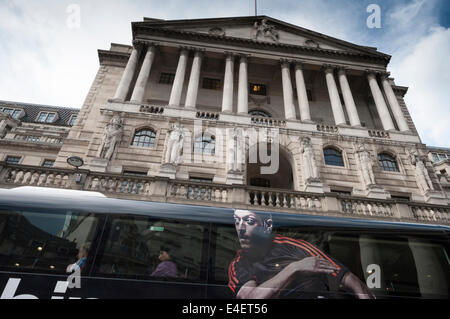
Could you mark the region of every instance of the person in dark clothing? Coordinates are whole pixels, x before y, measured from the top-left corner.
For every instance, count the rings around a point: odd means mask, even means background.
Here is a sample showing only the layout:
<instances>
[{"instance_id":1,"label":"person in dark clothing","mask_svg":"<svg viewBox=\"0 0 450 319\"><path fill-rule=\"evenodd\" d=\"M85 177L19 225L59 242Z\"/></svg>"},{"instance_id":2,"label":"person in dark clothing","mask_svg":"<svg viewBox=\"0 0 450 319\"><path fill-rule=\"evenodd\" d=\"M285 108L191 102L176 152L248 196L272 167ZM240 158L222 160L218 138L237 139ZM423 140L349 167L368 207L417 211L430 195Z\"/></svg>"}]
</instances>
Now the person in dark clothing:
<instances>
[{"instance_id":1,"label":"person in dark clothing","mask_svg":"<svg viewBox=\"0 0 450 319\"><path fill-rule=\"evenodd\" d=\"M235 225L241 247L235 259L230 263L228 271L229 279L228 286L237 298L249 299L282 298L332 298L336 296L336 292L340 289L350 290L357 298L366 299L375 298L364 283L344 266L307 241L272 234L272 216L262 216L247 210L236 210L234 214Z\"/></svg>"},{"instance_id":2,"label":"person in dark clothing","mask_svg":"<svg viewBox=\"0 0 450 319\"><path fill-rule=\"evenodd\" d=\"M177 277L177 269L176 264L172 261L170 259L169 248L163 247L161 247L159 256L159 260L161 261L151 275L151 276L158 277Z\"/></svg>"}]
</instances>

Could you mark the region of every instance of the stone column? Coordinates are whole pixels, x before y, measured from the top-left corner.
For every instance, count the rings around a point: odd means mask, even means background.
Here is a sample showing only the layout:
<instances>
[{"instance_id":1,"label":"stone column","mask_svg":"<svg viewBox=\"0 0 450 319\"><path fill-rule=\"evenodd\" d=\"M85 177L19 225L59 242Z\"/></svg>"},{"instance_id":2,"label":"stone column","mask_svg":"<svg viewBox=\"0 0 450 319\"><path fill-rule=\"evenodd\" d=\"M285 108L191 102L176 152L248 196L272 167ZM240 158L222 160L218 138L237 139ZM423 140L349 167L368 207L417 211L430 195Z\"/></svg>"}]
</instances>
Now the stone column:
<instances>
[{"instance_id":1,"label":"stone column","mask_svg":"<svg viewBox=\"0 0 450 319\"><path fill-rule=\"evenodd\" d=\"M295 108L293 100L293 93L290 72L290 63L286 60L281 60L281 69L282 77L283 95L284 102L285 118L288 119L296 119Z\"/></svg>"},{"instance_id":2,"label":"stone column","mask_svg":"<svg viewBox=\"0 0 450 319\"><path fill-rule=\"evenodd\" d=\"M350 122L351 126L361 126L361 123L358 115L357 110L348 82L346 75L346 70L343 68L339 68L338 72L338 76L343 97L345 104L345 105Z\"/></svg>"},{"instance_id":3,"label":"stone column","mask_svg":"<svg viewBox=\"0 0 450 319\"><path fill-rule=\"evenodd\" d=\"M298 62L296 62L295 67L295 74L297 93L298 100L301 120L304 121L311 121L310 109L309 104L303 73L303 67L302 63Z\"/></svg>"},{"instance_id":4,"label":"stone column","mask_svg":"<svg viewBox=\"0 0 450 319\"><path fill-rule=\"evenodd\" d=\"M131 53L131 54L124 71L118 87L114 96L114 99L124 101L126 98L131 82L133 78L136 67L138 61L139 51L138 49L134 47Z\"/></svg>"},{"instance_id":5,"label":"stone column","mask_svg":"<svg viewBox=\"0 0 450 319\"><path fill-rule=\"evenodd\" d=\"M148 44L147 50L138 78L135 85L131 99L131 102L142 103L146 87L150 73L152 64L155 56L156 50L156 46L153 44Z\"/></svg>"},{"instance_id":6,"label":"stone column","mask_svg":"<svg viewBox=\"0 0 450 319\"><path fill-rule=\"evenodd\" d=\"M239 69L239 74L238 97L238 106L237 110L238 114L248 114L248 82L247 65L248 61L247 56L243 55L240 56Z\"/></svg>"},{"instance_id":7,"label":"stone column","mask_svg":"<svg viewBox=\"0 0 450 319\"><path fill-rule=\"evenodd\" d=\"M181 97L183 86L189 51L184 48L180 48L180 55L173 84L169 101L169 106L179 106L180 104Z\"/></svg>"},{"instance_id":8,"label":"stone column","mask_svg":"<svg viewBox=\"0 0 450 319\"><path fill-rule=\"evenodd\" d=\"M381 76L381 80L384 91L386 95L392 111L400 131L409 131L409 128L406 120L404 116L401 108L390 84L388 78L389 74L384 74Z\"/></svg>"},{"instance_id":9,"label":"stone column","mask_svg":"<svg viewBox=\"0 0 450 319\"><path fill-rule=\"evenodd\" d=\"M232 113L233 107L233 88L234 82L233 84L234 61L234 57L232 53L226 52L225 72L223 88L222 111L222 112L227 113Z\"/></svg>"},{"instance_id":10,"label":"stone column","mask_svg":"<svg viewBox=\"0 0 450 319\"><path fill-rule=\"evenodd\" d=\"M393 123L387 106L381 91L378 85L375 73L369 70L367 72L367 76L372 95L376 105L377 110L381 120L384 130L394 130L395 128Z\"/></svg>"},{"instance_id":11,"label":"stone column","mask_svg":"<svg viewBox=\"0 0 450 319\"><path fill-rule=\"evenodd\" d=\"M345 116L343 110L338 91L334 77L334 68L329 65L324 65L324 69L330 100L333 113L336 125L346 124Z\"/></svg>"},{"instance_id":12,"label":"stone column","mask_svg":"<svg viewBox=\"0 0 450 319\"><path fill-rule=\"evenodd\" d=\"M200 76L201 66L203 54L202 50L196 50L195 52L192 66L189 81L185 105L186 108L195 108L197 99Z\"/></svg>"}]
</instances>

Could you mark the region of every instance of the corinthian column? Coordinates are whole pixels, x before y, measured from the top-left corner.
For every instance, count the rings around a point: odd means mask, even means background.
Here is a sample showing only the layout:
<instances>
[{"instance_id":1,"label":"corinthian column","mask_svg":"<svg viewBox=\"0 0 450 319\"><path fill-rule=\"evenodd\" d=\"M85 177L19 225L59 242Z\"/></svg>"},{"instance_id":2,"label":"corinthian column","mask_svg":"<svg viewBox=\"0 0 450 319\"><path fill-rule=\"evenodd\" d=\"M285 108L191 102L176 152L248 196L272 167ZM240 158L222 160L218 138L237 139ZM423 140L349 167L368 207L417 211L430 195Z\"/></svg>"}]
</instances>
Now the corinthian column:
<instances>
[{"instance_id":1,"label":"corinthian column","mask_svg":"<svg viewBox=\"0 0 450 319\"><path fill-rule=\"evenodd\" d=\"M384 130L394 130L395 128L393 123L387 106L381 91L378 85L375 72L368 71L367 77L374 101L375 101L376 107L382 123Z\"/></svg>"},{"instance_id":2,"label":"corinthian column","mask_svg":"<svg viewBox=\"0 0 450 319\"><path fill-rule=\"evenodd\" d=\"M404 116L401 108L391 86L389 82L388 77L389 74L384 74L381 76L381 80L384 91L386 95L392 111L400 131L409 131L409 128L406 120Z\"/></svg>"},{"instance_id":3,"label":"corinthian column","mask_svg":"<svg viewBox=\"0 0 450 319\"><path fill-rule=\"evenodd\" d=\"M304 121L311 121L310 109L307 94L304 78L303 71L303 67L301 63L300 62L296 62L295 67L295 74L297 93L298 100L301 120Z\"/></svg>"},{"instance_id":4,"label":"corinthian column","mask_svg":"<svg viewBox=\"0 0 450 319\"><path fill-rule=\"evenodd\" d=\"M123 101L125 100L135 71L138 59L139 53L138 49L133 47L131 54L124 71L122 76L118 87L114 96L114 99L117 99Z\"/></svg>"},{"instance_id":5,"label":"corinthian column","mask_svg":"<svg viewBox=\"0 0 450 319\"><path fill-rule=\"evenodd\" d=\"M345 116L343 110L338 91L334 77L334 68L329 65L324 65L324 68L327 85L331 104L332 110L336 125L346 124Z\"/></svg>"},{"instance_id":6,"label":"corinthian column","mask_svg":"<svg viewBox=\"0 0 450 319\"><path fill-rule=\"evenodd\" d=\"M340 68L338 72L338 75L341 89L347 112L350 122L351 126L361 126L361 123L358 114L357 110L348 82L345 69L341 68Z\"/></svg>"},{"instance_id":7,"label":"corinthian column","mask_svg":"<svg viewBox=\"0 0 450 319\"><path fill-rule=\"evenodd\" d=\"M173 84L169 101L169 106L179 106L180 104L181 97L183 86L185 75L186 68L188 57L188 50L184 48L181 48L180 55Z\"/></svg>"},{"instance_id":8,"label":"corinthian column","mask_svg":"<svg viewBox=\"0 0 450 319\"><path fill-rule=\"evenodd\" d=\"M290 63L285 60L281 60L281 67L282 79L283 93L285 116L286 119L296 119L295 108L293 100L293 93L290 72Z\"/></svg>"},{"instance_id":9,"label":"corinthian column","mask_svg":"<svg viewBox=\"0 0 450 319\"><path fill-rule=\"evenodd\" d=\"M146 87L150 73L156 50L155 44L150 44L147 49L147 51L137 80L135 85L131 99L131 102L142 103Z\"/></svg>"},{"instance_id":10,"label":"corinthian column","mask_svg":"<svg viewBox=\"0 0 450 319\"><path fill-rule=\"evenodd\" d=\"M238 108L237 110L239 114L248 114L248 85L247 62L247 58L244 54L240 56L239 69L239 75L238 98Z\"/></svg>"},{"instance_id":11,"label":"corinthian column","mask_svg":"<svg viewBox=\"0 0 450 319\"><path fill-rule=\"evenodd\" d=\"M222 112L231 113L233 108L233 81L234 61L234 57L232 53L226 52L225 70L223 90L222 108Z\"/></svg>"},{"instance_id":12,"label":"corinthian column","mask_svg":"<svg viewBox=\"0 0 450 319\"><path fill-rule=\"evenodd\" d=\"M187 93L185 105L186 108L195 108L197 99L198 91L200 76L201 67L203 52L199 50L196 50L194 56L193 62L191 70Z\"/></svg>"}]
</instances>

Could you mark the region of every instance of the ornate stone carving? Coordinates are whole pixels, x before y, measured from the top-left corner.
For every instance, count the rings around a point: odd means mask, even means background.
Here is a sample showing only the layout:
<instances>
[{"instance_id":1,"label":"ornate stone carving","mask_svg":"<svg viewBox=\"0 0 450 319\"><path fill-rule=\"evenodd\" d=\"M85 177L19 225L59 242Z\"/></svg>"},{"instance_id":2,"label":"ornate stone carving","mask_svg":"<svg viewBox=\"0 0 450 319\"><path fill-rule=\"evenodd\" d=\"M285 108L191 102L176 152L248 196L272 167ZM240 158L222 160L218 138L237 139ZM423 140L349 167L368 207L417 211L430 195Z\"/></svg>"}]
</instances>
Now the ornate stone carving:
<instances>
[{"instance_id":1,"label":"ornate stone carving","mask_svg":"<svg viewBox=\"0 0 450 319\"><path fill-rule=\"evenodd\" d=\"M305 137L300 140L301 147L300 148L302 162L303 174L303 179L305 184L311 181L315 182L320 181L319 178L317 166L315 161L314 152L311 142L310 137Z\"/></svg>"},{"instance_id":2,"label":"ornate stone carving","mask_svg":"<svg viewBox=\"0 0 450 319\"><path fill-rule=\"evenodd\" d=\"M242 168L244 151L244 138L243 134L242 129L236 128L228 129L227 150L227 171L231 173L238 173L242 172Z\"/></svg>"},{"instance_id":3,"label":"ornate stone carving","mask_svg":"<svg viewBox=\"0 0 450 319\"><path fill-rule=\"evenodd\" d=\"M225 32L222 28L218 27L214 27L210 29L209 29L208 33L212 35L221 36L225 36Z\"/></svg>"},{"instance_id":4,"label":"ornate stone carving","mask_svg":"<svg viewBox=\"0 0 450 319\"><path fill-rule=\"evenodd\" d=\"M371 187L376 184L374 175L373 170L374 161L371 154L363 143L359 143L357 146L356 156L359 166L360 170L360 174L363 186L367 189Z\"/></svg>"},{"instance_id":5,"label":"ornate stone carving","mask_svg":"<svg viewBox=\"0 0 450 319\"><path fill-rule=\"evenodd\" d=\"M424 196L427 192L435 190L434 188L427 169L425 165L426 159L418 153L417 149L407 149L406 151L409 158L410 163L415 167L415 176L417 184L419 188Z\"/></svg>"},{"instance_id":6,"label":"ornate stone carving","mask_svg":"<svg viewBox=\"0 0 450 319\"><path fill-rule=\"evenodd\" d=\"M185 135L183 128L178 121L172 125L172 129L169 132L168 137L167 146L164 158L164 163L176 165L180 162Z\"/></svg>"},{"instance_id":7,"label":"ornate stone carving","mask_svg":"<svg viewBox=\"0 0 450 319\"><path fill-rule=\"evenodd\" d=\"M258 22L255 22L253 32L253 39L257 41L259 37L263 37L265 39L269 39L273 41L278 43L279 41L279 35L278 31L274 26L267 24L267 19L263 19L259 25Z\"/></svg>"},{"instance_id":8,"label":"ornate stone carving","mask_svg":"<svg viewBox=\"0 0 450 319\"><path fill-rule=\"evenodd\" d=\"M305 41L305 45L309 47L318 48L321 46L315 41L310 39L308 39Z\"/></svg>"},{"instance_id":9,"label":"ornate stone carving","mask_svg":"<svg viewBox=\"0 0 450 319\"><path fill-rule=\"evenodd\" d=\"M111 160L113 154L117 146L120 142L122 138L123 134L123 122L120 115L114 115L111 119L109 123L106 127L104 132L103 139L100 150L100 157L108 160Z\"/></svg>"}]
</instances>

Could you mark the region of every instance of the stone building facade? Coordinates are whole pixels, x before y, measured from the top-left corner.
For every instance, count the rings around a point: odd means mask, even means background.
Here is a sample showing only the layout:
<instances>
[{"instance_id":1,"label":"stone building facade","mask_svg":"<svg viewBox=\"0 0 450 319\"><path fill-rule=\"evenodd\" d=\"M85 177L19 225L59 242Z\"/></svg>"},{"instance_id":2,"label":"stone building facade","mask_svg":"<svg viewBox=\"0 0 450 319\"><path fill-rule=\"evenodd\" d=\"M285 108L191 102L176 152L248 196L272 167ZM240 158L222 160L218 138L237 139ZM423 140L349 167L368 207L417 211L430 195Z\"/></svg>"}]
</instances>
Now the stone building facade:
<instances>
[{"instance_id":1,"label":"stone building facade","mask_svg":"<svg viewBox=\"0 0 450 319\"><path fill-rule=\"evenodd\" d=\"M428 147L422 143L403 99L408 88L397 85L387 71L390 56L369 47L352 44L265 16L168 21L148 18L132 24L132 45L112 44L110 50L98 50L100 66L81 110L0 101L0 186L8 188L24 185L68 188L102 192L111 197L310 214L448 224L450 220L450 203L448 159L436 161L432 153L449 154L448 150ZM271 163L277 161L276 172L264 173L270 164L260 153L267 148ZM85 164L76 170L66 160L74 156L80 157Z\"/></svg>"}]
</instances>

